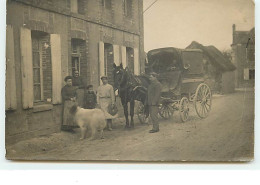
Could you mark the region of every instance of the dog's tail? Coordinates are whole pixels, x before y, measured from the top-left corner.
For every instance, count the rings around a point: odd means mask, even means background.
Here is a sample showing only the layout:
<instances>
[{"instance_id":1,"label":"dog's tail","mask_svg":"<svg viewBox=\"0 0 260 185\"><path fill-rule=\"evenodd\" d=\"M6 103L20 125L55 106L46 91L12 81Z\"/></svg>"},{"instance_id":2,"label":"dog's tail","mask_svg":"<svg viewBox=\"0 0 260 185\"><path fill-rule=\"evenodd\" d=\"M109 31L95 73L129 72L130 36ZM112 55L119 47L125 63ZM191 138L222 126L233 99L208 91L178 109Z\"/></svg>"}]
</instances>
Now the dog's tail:
<instances>
[{"instance_id":1,"label":"dog's tail","mask_svg":"<svg viewBox=\"0 0 260 185\"><path fill-rule=\"evenodd\" d=\"M70 108L70 113L73 115L76 113L78 106L76 104L74 105Z\"/></svg>"}]
</instances>

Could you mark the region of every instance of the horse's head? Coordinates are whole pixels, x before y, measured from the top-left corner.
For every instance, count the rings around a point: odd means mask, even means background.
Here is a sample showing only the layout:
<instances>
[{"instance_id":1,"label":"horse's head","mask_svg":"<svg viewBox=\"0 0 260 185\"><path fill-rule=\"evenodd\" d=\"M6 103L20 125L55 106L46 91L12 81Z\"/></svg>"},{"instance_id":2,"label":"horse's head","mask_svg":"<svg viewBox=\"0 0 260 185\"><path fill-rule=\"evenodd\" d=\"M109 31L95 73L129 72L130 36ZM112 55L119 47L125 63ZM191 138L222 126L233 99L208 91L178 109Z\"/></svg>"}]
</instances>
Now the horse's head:
<instances>
[{"instance_id":1,"label":"horse's head","mask_svg":"<svg viewBox=\"0 0 260 185\"><path fill-rule=\"evenodd\" d=\"M118 90L120 86L121 86L124 81L125 75L125 69L123 67L122 63L118 66L116 66L115 62L113 65L114 71L113 69L114 81L114 86L115 90Z\"/></svg>"}]
</instances>

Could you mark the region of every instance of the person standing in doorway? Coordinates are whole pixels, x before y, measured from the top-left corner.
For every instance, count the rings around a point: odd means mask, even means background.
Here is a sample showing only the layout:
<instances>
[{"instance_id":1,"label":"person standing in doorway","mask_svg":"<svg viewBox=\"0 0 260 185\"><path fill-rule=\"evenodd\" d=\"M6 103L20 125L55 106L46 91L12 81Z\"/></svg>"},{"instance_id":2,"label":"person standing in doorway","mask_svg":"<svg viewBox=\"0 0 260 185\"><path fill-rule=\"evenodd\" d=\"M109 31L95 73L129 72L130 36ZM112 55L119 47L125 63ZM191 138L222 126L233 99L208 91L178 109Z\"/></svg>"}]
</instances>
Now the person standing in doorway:
<instances>
[{"instance_id":1,"label":"person standing in doorway","mask_svg":"<svg viewBox=\"0 0 260 185\"><path fill-rule=\"evenodd\" d=\"M108 79L106 76L102 76L101 78L102 82L102 85L99 86L97 90L97 107L99 107L104 111L107 122L107 127L110 132L112 129L112 119L113 119L117 117L117 115L112 116L112 115L108 113L108 109L109 105L115 106L115 96L113 87L109 84L108 83Z\"/></svg>"},{"instance_id":2,"label":"person standing in doorway","mask_svg":"<svg viewBox=\"0 0 260 185\"><path fill-rule=\"evenodd\" d=\"M66 84L62 89L61 91L63 107L62 116L62 124L61 129L65 131L68 131L73 132L73 128L77 126L76 125L73 119L73 117L70 113L70 110L72 106L76 104L76 89L73 85L72 87L72 76L66 76L64 80Z\"/></svg>"},{"instance_id":3,"label":"person standing in doorway","mask_svg":"<svg viewBox=\"0 0 260 185\"><path fill-rule=\"evenodd\" d=\"M153 72L152 71L149 75L150 84L148 87L147 94L147 98L146 103L149 108L149 112L150 116L153 126L152 130L148 131L151 133L159 132L158 111L159 113L159 103L161 95L161 90L162 88L160 83L157 79L157 74Z\"/></svg>"},{"instance_id":4,"label":"person standing in doorway","mask_svg":"<svg viewBox=\"0 0 260 185\"><path fill-rule=\"evenodd\" d=\"M84 106L84 84L82 79L79 75L79 71L75 70L74 73L74 75L72 80L72 84L75 88L76 86L76 100L78 104L78 106L83 108Z\"/></svg>"}]
</instances>

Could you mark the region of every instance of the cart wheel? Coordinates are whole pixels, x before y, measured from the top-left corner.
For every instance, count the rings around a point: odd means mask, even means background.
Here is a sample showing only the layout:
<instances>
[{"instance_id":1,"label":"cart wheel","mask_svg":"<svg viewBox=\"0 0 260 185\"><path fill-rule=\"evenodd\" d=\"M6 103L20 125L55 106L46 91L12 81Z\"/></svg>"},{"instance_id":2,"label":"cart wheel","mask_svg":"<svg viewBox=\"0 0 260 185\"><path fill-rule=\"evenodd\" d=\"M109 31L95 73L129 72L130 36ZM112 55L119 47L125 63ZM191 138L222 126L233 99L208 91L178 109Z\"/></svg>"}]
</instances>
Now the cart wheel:
<instances>
[{"instance_id":1,"label":"cart wheel","mask_svg":"<svg viewBox=\"0 0 260 185\"><path fill-rule=\"evenodd\" d=\"M201 118L206 118L208 115L211 109L212 103L212 96L211 91L208 85L207 85L203 83L201 84L200 84L196 90L196 92L193 100L194 106L198 116Z\"/></svg>"},{"instance_id":2,"label":"cart wheel","mask_svg":"<svg viewBox=\"0 0 260 185\"><path fill-rule=\"evenodd\" d=\"M159 114L162 118L167 119L168 119L173 116L174 110L172 107L170 103L162 103L164 104L160 104L159 109Z\"/></svg>"},{"instance_id":3,"label":"cart wheel","mask_svg":"<svg viewBox=\"0 0 260 185\"><path fill-rule=\"evenodd\" d=\"M187 97L184 97L180 100L179 107L180 118L182 122L186 122L188 120L189 116L189 101Z\"/></svg>"},{"instance_id":4,"label":"cart wheel","mask_svg":"<svg viewBox=\"0 0 260 185\"><path fill-rule=\"evenodd\" d=\"M145 113L145 109L143 103L140 102L138 108L138 118L141 124L149 123L148 122L148 118Z\"/></svg>"}]
</instances>

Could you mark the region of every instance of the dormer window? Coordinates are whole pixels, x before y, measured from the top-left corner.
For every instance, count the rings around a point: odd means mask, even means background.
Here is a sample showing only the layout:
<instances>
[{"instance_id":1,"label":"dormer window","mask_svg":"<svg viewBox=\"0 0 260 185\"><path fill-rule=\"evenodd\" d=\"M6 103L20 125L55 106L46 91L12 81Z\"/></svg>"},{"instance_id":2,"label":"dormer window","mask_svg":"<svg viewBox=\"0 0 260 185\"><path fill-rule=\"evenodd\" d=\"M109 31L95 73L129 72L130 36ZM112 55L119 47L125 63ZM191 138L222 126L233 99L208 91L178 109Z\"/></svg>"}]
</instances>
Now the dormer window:
<instances>
[{"instance_id":1,"label":"dormer window","mask_svg":"<svg viewBox=\"0 0 260 185\"><path fill-rule=\"evenodd\" d=\"M108 9L111 9L112 5L111 4L111 0L102 0L102 6Z\"/></svg>"},{"instance_id":2,"label":"dormer window","mask_svg":"<svg viewBox=\"0 0 260 185\"><path fill-rule=\"evenodd\" d=\"M85 9L84 7L85 3L84 5L84 0L71 0L71 12L79 14L85 14Z\"/></svg>"},{"instance_id":3,"label":"dormer window","mask_svg":"<svg viewBox=\"0 0 260 185\"><path fill-rule=\"evenodd\" d=\"M132 0L123 0L124 15L128 17L132 17Z\"/></svg>"}]
</instances>

